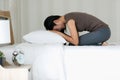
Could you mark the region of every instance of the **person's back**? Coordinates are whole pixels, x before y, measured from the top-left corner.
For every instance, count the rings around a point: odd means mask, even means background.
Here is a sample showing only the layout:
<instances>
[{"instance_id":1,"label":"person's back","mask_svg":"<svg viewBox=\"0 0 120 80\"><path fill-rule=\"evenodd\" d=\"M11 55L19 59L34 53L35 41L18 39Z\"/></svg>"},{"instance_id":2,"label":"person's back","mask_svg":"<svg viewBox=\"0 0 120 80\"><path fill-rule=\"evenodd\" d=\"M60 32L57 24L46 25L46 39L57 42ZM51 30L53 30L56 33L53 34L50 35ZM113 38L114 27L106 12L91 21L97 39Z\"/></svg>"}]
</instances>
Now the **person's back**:
<instances>
[{"instance_id":1,"label":"person's back","mask_svg":"<svg viewBox=\"0 0 120 80\"><path fill-rule=\"evenodd\" d=\"M75 22L77 30L81 32L82 31L90 31L90 32L94 31L99 28L104 27L108 27L108 25L99 19L94 16L91 15L86 13L76 12L72 12L64 15L66 22L67 22L71 19L75 20Z\"/></svg>"}]
</instances>

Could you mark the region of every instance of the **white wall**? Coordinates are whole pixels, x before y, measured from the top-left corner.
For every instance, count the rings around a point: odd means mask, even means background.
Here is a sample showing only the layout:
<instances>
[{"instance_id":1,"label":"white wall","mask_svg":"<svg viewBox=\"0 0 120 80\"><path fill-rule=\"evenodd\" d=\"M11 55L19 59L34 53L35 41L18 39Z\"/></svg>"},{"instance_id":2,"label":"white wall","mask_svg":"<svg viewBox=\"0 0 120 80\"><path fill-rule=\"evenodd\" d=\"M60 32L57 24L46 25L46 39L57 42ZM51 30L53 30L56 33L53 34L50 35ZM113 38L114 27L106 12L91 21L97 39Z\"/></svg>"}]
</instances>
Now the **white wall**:
<instances>
[{"instance_id":1,"label":"white wall","mask_svg":"<svg viewBox=\"0 0 120 80\"><path fill-rule=\"evenodd\" d=\"M116 0L116 14L115 17L116 17L116 26L115 27L116 27L116 30L113 29L115 31L113 32L115 34L114 36L116 36L117 37L117 41L120 41L120 0ZM113 28L114 28L114 27Z\"/></svg>"}]
</instances>

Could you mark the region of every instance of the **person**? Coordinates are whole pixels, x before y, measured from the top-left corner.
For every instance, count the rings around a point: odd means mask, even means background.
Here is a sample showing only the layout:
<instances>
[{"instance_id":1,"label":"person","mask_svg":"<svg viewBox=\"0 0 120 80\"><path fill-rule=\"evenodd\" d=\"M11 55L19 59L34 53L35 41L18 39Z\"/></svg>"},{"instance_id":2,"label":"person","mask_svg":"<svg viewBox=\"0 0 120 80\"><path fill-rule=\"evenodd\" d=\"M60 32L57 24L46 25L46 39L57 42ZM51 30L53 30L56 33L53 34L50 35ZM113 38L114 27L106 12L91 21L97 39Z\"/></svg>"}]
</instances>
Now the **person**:
<instances>
[{"instance_id":1,"label":"person","mask_svg":"<svg viewBox=\"0 0 120 80\"><path fill-rule=\"evenodd\" d=\"M68 13L62 16L58 15L52 15L47 17L44 21L44 25L46 29L56 33L60 35L67 41L71 44L69 45L74 45L78 46L77 45L81 46L86 45L107 45L106 41L110 38L111 33L110 29L107 24L102 21L96 17L90 14L81 12L71 12L69 13ZM67 26L70 33L69 35L64 33L64 31L66 28ZM90 32L80 36L80 33L78 33L83 31L87 31Z\"/></svg>"}]
</instances>

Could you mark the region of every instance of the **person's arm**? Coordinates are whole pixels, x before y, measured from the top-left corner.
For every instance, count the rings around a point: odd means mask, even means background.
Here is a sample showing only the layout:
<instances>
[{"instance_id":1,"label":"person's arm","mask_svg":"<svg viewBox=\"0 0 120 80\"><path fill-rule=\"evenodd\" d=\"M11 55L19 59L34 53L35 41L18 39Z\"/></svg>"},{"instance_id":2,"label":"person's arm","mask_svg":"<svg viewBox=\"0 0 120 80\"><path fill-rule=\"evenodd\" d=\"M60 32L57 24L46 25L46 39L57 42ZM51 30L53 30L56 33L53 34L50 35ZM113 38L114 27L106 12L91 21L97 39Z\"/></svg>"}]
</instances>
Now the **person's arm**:
<instances>
[{"instance_id":1,"label":"person's arm","mask_svg":"<svg viewBox=\"0 0 120 80\"><path fill-rule=\"evenodd\" d=\"M78 37L78 33L76 29L75 22L72 18L71 20L69 20L67 24L68 26L69 32L70 30L70 35L68 35L58 31L54 31L53 29L53 32L55 32L60 35L64 38L69 42L75 45L78 45L79 42Z\"/></svg>"}]
</instances>

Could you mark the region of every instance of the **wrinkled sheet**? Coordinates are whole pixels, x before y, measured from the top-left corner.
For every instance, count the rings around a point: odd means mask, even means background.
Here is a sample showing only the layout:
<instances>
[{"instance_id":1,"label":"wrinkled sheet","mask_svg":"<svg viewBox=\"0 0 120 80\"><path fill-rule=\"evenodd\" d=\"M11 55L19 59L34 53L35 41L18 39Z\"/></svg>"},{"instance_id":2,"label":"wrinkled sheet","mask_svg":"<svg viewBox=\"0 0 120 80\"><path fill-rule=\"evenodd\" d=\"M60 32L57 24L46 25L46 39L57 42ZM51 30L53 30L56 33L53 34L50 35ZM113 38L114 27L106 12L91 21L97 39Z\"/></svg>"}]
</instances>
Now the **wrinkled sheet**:
<instances>
[{"instance_id":1,"label":"wrinkled sheet","mask_svg":"<svg viewBox=\"0 0 120 80\"><path fill-rule=\"evenodd\" d=\"M65 80L64 68L63 61L63 45L61 44L32 44L25 43L18 45L16 48L24 52L25 56L25 63L30 64L32 64L32 72L33 80Z\"/></svg>"}]
</instances>

